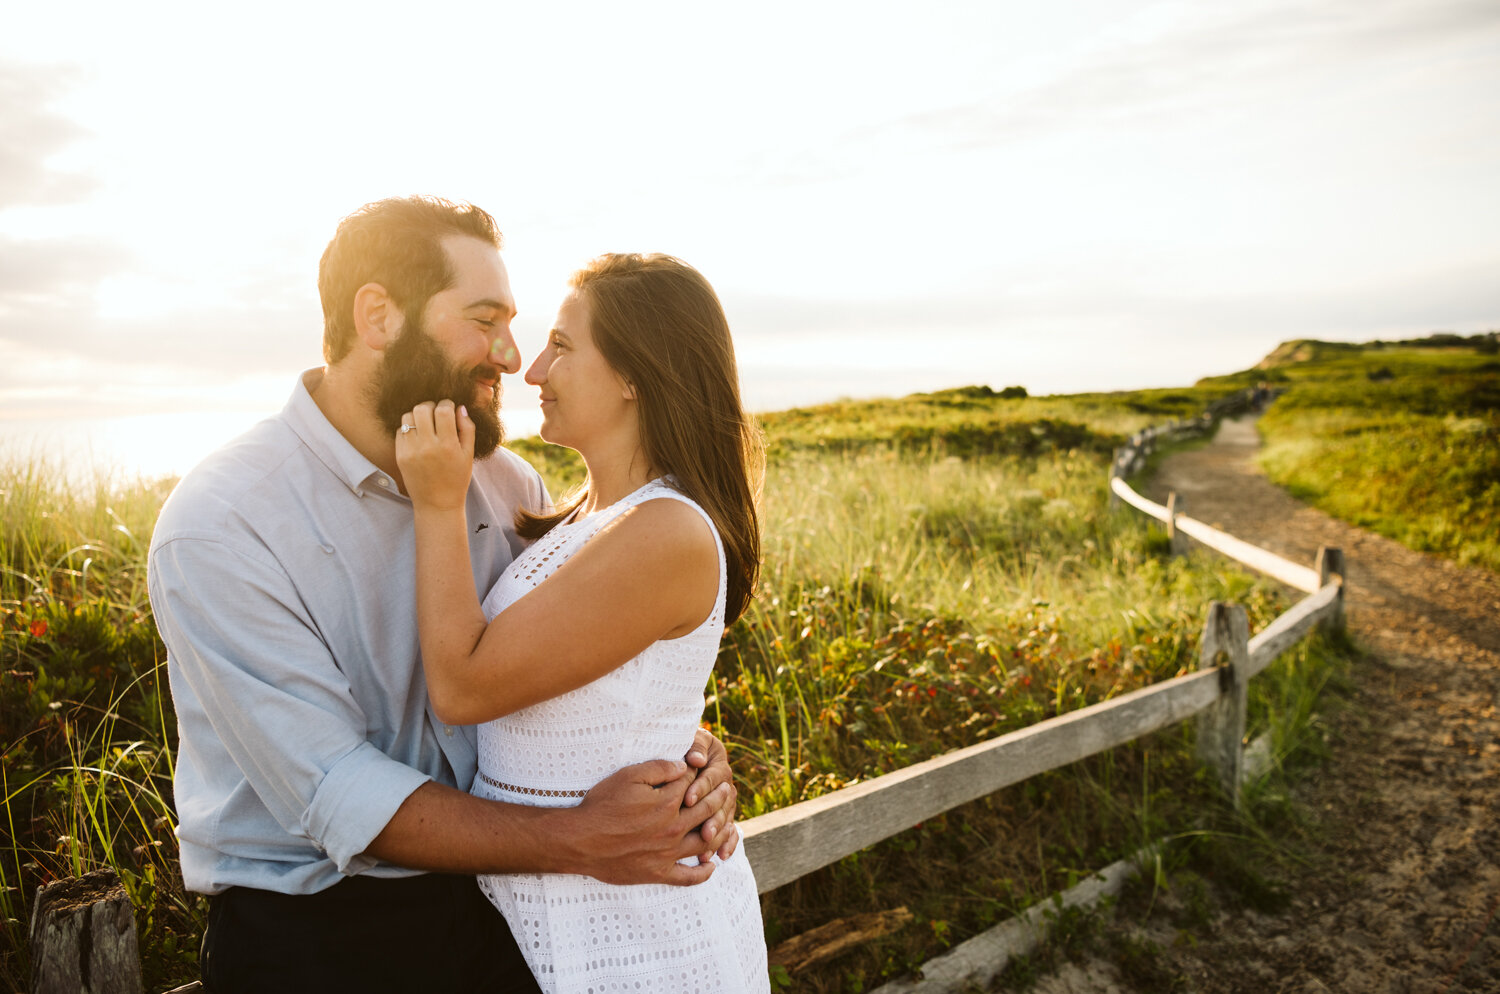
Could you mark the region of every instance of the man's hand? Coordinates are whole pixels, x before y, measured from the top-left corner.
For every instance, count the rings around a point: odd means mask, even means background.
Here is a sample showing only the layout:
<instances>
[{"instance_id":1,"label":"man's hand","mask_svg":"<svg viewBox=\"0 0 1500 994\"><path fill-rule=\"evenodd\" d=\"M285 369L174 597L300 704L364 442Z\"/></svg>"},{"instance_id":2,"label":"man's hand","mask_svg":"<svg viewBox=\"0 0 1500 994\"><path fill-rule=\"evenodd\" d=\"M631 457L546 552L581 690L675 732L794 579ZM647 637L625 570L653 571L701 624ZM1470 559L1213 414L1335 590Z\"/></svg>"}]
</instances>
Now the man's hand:
<instances>
[{"instance_id":1,"label":"man's hand","mask_svg":"<svg viewBox=\"0 0 1500 994\"><path fill-rule=\"evenodd\" d=\"M580 872L612 884L664 883L684 886L703 882L713 873L714 864L684 865L677 861L701 855L705 844L697 828L719 812L707 797L690 806L683 802L697 775L682 762L653 761L624 768L594 786L575 810L567 838L557 840L570 849L567 872Z\"/></svg>"},{"instance_id":2,"label":"man's hand","mask_svg":"<svg viewBox=\"0 0 1500 994\"><path fill-rule=\"evenodd\" d=\"M365 852L375 858L411 868L454 873L578 873L616 884L662 883L686 886L703 882L714 872L713 853L727 859L737 847L738 834L733 825L736 797L723 744L701 729L685 762L653 761L624 768L592 787L577 808L546 808L489 801L430 781L412 793ZM697 859L697 865L678 860Z\"/></svg>"},{"instance_id":3,"label":"man's hand","mask_svg":"<svg viewBox=\"0 0 1500 994\"><path fill-rule=\"evenodd\" d=\"M689 767L699 768L695 778L684 796L684 807L689 808L706 802L713 811L699 829L704 846L699 861L707 863L716 850L721 859L728 859L738 846L739 835L734 826L737 802L737 793L724 744L703 728L696 731L694 744L685 758Z\"/></svg>"}]
</instances>

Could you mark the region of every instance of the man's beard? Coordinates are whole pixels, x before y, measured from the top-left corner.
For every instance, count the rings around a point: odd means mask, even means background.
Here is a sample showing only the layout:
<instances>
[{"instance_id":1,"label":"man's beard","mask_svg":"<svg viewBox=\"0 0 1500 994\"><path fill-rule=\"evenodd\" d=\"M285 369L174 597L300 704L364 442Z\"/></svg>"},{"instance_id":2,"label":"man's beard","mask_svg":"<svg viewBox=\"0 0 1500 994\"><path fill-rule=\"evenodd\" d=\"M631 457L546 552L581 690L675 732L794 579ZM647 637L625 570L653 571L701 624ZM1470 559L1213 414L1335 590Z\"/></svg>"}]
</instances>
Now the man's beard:
<instances>
[{"instance_id":1,"label":"man's beard","mask_svg":"<svg viewBox=\"0 0 1500 994\"><path fill-rule=\"evenodd\" d=\"M377 415L388 432L393 434L402 426L402 417L421 402L449 399L456 405L466 405L475 427L475 458L484 458L495 451L504 439L503 425L500 419L498 390L483 404L475 402L476 388L481 381L478 374L490 375L492 369L460 369L451 364L438 344L427 335L418 322L409 319L404 330L392 345L385 350L382 368L374 389Z\"/></svg>"}]
</instances>

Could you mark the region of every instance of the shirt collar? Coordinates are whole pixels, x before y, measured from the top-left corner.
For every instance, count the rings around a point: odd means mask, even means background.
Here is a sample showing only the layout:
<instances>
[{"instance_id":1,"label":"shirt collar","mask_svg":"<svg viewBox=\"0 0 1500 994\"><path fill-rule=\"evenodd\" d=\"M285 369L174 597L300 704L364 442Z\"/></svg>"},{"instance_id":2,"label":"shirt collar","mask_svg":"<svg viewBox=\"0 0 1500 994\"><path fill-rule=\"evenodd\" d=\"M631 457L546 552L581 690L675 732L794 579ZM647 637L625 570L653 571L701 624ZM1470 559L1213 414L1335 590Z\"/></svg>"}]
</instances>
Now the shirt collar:
<instances>
[{"instance_id":1,"label":"shirt collar","mask_svg":"<svg viewBox=\"0 0 1500 994\"><path fill-rule=\"evenodd\" d=\"M356 496L365 497L367 489L400 497L395 481L359 452L328 420L312 397L311 392L321 381L324 371L320 366L301 373L283 412L286 422L315 456L348 486Z\"/></svg>"}]
</instances>

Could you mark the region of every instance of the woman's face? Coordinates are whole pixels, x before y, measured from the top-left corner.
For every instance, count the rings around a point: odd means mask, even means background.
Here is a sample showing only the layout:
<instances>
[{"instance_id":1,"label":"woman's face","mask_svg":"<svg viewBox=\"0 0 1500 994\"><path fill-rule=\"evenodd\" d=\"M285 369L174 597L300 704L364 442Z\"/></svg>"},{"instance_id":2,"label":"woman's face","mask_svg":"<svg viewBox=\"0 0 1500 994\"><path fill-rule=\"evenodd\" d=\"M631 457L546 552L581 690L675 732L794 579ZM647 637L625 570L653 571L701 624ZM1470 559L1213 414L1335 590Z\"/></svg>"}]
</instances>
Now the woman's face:
<instances>
[{"instance_id":1,"label":"woman's face","mask_svg":"<svg viewBox=\"0 0 1500 994\"><path fill-rule=\"evenodd\" d=\"M635 429L634 390L606 361L595 345L587 302L576 290L563 301L545 347L525 374L525 382L539 387L543 420L539 433L545 441L580 450Z\"/></svg>"}]
</instances>

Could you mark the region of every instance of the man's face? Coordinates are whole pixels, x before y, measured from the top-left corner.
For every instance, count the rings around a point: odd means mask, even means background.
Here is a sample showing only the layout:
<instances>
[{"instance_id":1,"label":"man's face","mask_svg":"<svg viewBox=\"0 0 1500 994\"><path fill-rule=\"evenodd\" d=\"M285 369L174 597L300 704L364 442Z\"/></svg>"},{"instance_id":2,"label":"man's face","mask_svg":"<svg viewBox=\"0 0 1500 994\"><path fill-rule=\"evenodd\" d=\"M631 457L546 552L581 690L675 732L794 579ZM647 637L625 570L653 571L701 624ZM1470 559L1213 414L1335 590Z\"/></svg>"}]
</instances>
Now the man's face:
<instances>
[{"instance_id":1,"label":"man's face","mask_svg":"<svg viewBox=\"0 0 1500 994\"><path fill-rule=\"evenodd\" d=\"M408 315L399 336L385 351L379 377L374 386L377 413L384 427L393 434L401 425L401 416L421 402L449 399L458 405L466 405L475 425L475 458L490 455L504 439L500 417L501 373L519 370L520 360L509 328L516 308L499 252L479 239L454 235L442 242L456 275L454 285L430 298L419 318Z\"/></svg>"},{"instance_id":2,"label":"man's face","mask_svg":"<svg viewBox=\"0 0 1500 994\"><path fill-rule=\"evenodd\" d=\"M375 386L377 393L377 411L383 425L392 434L401 427L403 416L421 402L449 399L457 405L466 405L475 426L475 456L480 459L492 453L504 439L503 425L499 416L500 390L498 381L491 387L482 383L483 371L453 363L438 343L416 321L408 321L397 341L386 350L384 363Z\"/></svg>"}]
</instances>

